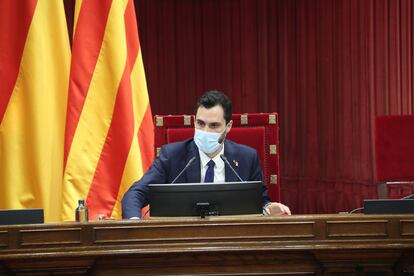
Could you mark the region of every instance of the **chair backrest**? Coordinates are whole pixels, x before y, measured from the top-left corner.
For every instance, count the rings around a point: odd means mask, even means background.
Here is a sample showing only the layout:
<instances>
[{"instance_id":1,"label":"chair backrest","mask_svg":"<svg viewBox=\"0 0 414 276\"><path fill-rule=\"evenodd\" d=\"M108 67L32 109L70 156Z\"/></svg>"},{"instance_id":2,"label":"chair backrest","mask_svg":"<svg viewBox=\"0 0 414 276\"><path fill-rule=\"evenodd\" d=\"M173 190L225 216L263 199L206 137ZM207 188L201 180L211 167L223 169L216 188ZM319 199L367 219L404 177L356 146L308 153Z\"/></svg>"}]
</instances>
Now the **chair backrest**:
<instances>
[{"instance_id":1,"label":"chair backrest","mask_svg":"<svg viewBox=\"0 0 414 276\"><path fill-rule=\"evenodd\" d=\"M264 175L264 182L268 185L270 198L274 201L280 201L280 179L279 160L278 113L251 113L249 114L232 114L233 125L231 130L227 136L228 139L238 143L247 145L257 150L261 162ZM181 141L193 137L194 131L194 115L170 115L166 116L156 115L154 119L156 125L155 132L155 153L158 157L159 150L164 144L174 142Z\"/></svg>"},{"instance_id":2,"label":"chair backrest","mask_svg":"<svg viewBox=\"0 0 414 276\"><path fill-rule=\"evenodd\" d=\"M376 173L377 181L381 183L382 187L378 190L380 198L387 198L387 189L384 183L414 183L414 115L396 115L394 116L377 116L375 123L375 137Z\"/></svg>"}]
</instances>

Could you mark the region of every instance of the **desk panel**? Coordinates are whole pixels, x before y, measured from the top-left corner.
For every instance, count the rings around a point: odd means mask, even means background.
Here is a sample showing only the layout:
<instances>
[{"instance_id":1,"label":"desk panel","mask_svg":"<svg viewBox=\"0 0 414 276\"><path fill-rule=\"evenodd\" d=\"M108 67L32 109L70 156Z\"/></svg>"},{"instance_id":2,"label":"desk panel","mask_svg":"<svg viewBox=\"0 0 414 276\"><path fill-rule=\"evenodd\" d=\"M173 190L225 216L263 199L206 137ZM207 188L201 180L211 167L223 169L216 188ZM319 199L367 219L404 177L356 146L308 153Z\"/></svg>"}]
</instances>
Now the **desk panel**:
<instances>
[{"instance_id":1,"label":"desk panel","mask_svg":"<svg viewBox=\"0 0 414 276\"><path fill-rule=\"evenodd\" d=\"M196 274L213 275L296 275L362 275L414 275L414 216L406 215L381 215L346 214L342 215L309 215L278 217L262 217L230 218L218 217L202 219L196 218L126 221L100 221L85 223L67 223L36 225L0 226L0 275L19 274L25 275L61 273L103 275L165 275L169 274L192 275Z\"/></svg>"}]
</instances>

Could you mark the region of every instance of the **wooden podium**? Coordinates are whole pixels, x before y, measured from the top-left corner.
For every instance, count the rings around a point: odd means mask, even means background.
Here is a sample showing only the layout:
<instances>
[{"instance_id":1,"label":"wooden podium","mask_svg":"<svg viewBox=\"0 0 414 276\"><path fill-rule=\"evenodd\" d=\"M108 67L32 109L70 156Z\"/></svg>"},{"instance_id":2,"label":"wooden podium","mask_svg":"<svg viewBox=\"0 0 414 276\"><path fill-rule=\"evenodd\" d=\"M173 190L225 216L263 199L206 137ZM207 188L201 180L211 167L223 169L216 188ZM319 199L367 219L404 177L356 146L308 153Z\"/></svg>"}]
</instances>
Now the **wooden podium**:
<instances>
[{"instance_id":1,"label":"wooden podium","mask_svg":"<svg viewBox=\"0 0 414 276\"><path fill-rule=\"evenodd\" d=\"M256 275L407 275L414 273L414 215L370 215L356 214L354 215L308 215L273 218L269 217L245 218L226 218L220 217L203 219L195 218L181 219L126 221L101 221L85 223L69 223L34 225L0 226L0 275L65 275L69 274L110 275Z\"/></svg>"}]
</instances>

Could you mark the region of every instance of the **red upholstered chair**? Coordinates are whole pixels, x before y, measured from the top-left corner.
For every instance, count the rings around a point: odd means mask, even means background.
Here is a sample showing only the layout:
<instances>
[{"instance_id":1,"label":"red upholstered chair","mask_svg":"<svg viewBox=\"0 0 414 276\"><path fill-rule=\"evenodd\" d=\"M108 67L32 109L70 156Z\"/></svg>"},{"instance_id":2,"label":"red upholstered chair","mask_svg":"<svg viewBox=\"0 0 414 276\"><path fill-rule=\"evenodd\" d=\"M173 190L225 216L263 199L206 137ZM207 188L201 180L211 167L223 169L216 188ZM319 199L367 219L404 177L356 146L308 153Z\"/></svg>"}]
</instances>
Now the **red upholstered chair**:
<instances>
[{"instance_id":1,"label":"red upholstered chair","mask_svg":"<svg viewBox=\"0 0 414 276\"><path fill-rule=\"evenodd\" d=\"M279 158L278 117L278 113L261 113L259 114L232 114L233 125L231 130L227 136L228 139L241 144L244 144L256 149L261 161L263 170L265 183L268 185L270 198L274 201L280 201L280 192L279 181L280 177L279 166ZM155 152L157 156L162 145L187 139L193 137L194 131L194 116L190 115L171 115L165 116L155 115L154 120L156 125L155 130Z\"/></svg>"},{"instance_id":2,"label":"red upholstered chair","mask_svg":"<svg viewBox=\"0 0 414 276\"><path fill-rule=\"evenodd\" d=\"M376 167L376 174L378 186L378 198L387 198L389 195L389 187L391 191L390 196L395 198L404 196L413 193L414 186L409 184L414 184L414 116L410 115L402 116L380 116L376 117L375 139ZM399 186L394 185L399 183Z\"/></svg>"}]
</instances>

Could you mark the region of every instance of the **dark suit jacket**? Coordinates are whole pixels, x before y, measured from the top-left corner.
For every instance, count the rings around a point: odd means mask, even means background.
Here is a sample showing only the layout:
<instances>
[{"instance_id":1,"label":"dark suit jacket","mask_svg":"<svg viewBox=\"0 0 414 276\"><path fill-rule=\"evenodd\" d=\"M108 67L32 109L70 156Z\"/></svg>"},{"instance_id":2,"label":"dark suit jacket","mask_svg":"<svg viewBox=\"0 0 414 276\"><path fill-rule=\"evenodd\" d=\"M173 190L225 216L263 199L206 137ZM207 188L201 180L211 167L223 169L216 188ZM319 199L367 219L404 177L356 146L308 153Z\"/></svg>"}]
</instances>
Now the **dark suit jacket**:
<instances>
[{"instance_id":1,"label":"dark suit jacket","mask_svg":"<svg viewBox=\"0 0 414 276\"><path fill-rule=\"evenodd\" d=\"M125 194L122 200L122 218L141 217L141 209L148 204L148 197L149 189L148 184L160 184L171 183L174 179L183 169L190 159L195 156L197 158L177 180L176 183L197 183L201 181L200 160L198 149L192 139L180 142L168 144L162 147L159 156L141 179L133 184ZM255 150L247 146L235 143L229 140L225 140L224 154L242 179L248 181L264 181L259 159ZM236 182L240 180L236 176L226 164L225 169L225 182ZM263 205L270 201L267 195L267 188L263 194ZM234 165L238 162L238 166Z\"/></svg>"}]
</instances>

